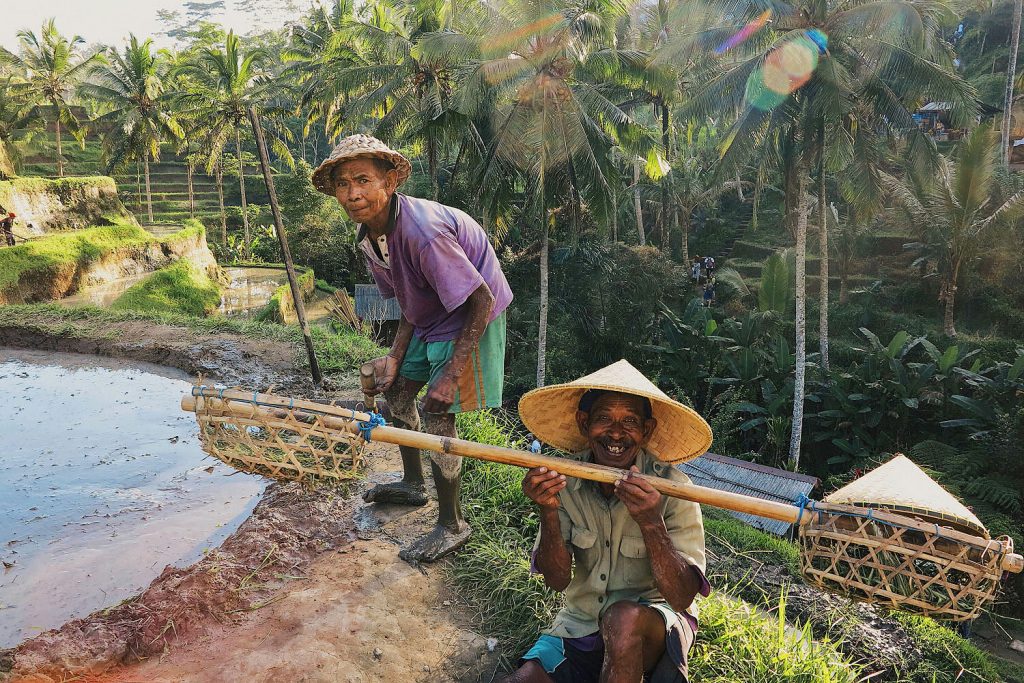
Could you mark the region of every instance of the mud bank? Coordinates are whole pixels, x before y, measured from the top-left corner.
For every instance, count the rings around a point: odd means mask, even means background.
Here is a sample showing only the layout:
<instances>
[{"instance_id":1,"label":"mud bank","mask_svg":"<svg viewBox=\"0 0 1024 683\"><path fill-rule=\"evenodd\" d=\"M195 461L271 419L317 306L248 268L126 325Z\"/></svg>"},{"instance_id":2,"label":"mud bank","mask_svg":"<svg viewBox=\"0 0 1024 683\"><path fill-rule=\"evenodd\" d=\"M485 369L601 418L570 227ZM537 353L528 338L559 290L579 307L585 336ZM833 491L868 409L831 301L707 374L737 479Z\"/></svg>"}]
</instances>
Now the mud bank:
<instances>
[{"instance_id":1,"label":"mud bank","mask_svg":"<svg viewBox=\"0 0 1024 683\"><path fill-rule=\"evenodd\" d=\"M123 358L177 368L195 377L201 374L209 380L231 385L265 389L271 386L300 395L309 395L313 390L312 383L296 362L300 349L288 342L269 339L258 339L230 333L205 333L182 327L145 321L121 321L95 320L88 317L70 318L66 311L56 310L51 313L35 311L21 315L14 309L0 309L0 346L78 353Z\"/></svg>"},{"instance_id":2,"label":"mud bank","mask_svg":"<svg viewBox=\"0 0 1024 683\"><path fill-rule=\"evenodd\" d=\"M163 239L133 244L113 249L94 258L67 261L49 264L44 267L23 271L17 280L0 290L0 304L33 303L61 299L82 289L154 271L181 259L187 259L210 276L216 278L218 273L216 261L206 242L204 227L197 223L190 227Z\"/></svg>"},{"instance_id":3,"label":"mud bank","mask_svg":"<svg viewBox=\"0 0 1024 683\"><path fill-rule=\"evenodd\" d=\"M348 501L336 493L303 491L298 485L272 485L251 515L219 548L208 553L200 562L183 569L169 567L141 594L118 605L68 623L58 630L46 632L0 655L0 676L12 680L64 680L70 675L98 675L119 664L128 663L166 652L177 639L189 636L208 623L229 623L237 614L260 608L277 589L303 572L313 558L323 551L339 548L355 538Z\"/></svg>"},{"instance_id":4,"label":"mud bank","mask_svg":"<svg viewBox=\"0 0 1024 683\"><path fill-rule=\"evenodd\" d=\"M0 205L18 215L17 233L23 235L40 235L44 233L79 229L93 225L108 225L113 222L137 224L135 218L121 203L114 180L109 177L98 176L56 179L24 178L0 182Z\"/></svg>"}]
</instances>

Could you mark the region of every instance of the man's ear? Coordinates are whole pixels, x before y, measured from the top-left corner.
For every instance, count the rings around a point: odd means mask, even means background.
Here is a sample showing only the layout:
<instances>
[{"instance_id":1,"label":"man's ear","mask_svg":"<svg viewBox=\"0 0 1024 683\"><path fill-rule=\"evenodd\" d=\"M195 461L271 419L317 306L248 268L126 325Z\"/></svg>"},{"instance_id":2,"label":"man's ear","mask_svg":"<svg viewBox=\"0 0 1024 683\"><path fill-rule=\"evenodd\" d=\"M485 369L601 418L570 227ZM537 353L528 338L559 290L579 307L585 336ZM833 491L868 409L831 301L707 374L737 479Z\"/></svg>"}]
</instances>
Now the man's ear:
<instances>
[{"instance_id":1,"label":"man's ear","mask_svg":"<svg viewBox=\"0 0 1024 683\"><path fill-rule=\"evenodd\" d=\"M644 440L643 444L646 444L650 439L653 433L657 426L658 422L655 418L652 417L645 420L644 425Z\"/></svg>"},{"instance_id":2,"label":"man's ear","mask_svg":"<svg viewBox=\"0 0 1024 683\"><path fill-rule=\"evenodd\" d=\"M394 169L389 169L385 175L385 186L390 194L397 189L398 183L398 172Z\"/></svg>"},{"instance_id":3,"label":"man's ear","mask_svg":"<svg viewBox=\"0 0 1024 683\"><path fill-rule=\"evenodd\" d=\"M581 433L584 437L589 438L588 419L590 415L586 412L578 409L575 416L577 425Z\"/></svg>"}]
</instances>

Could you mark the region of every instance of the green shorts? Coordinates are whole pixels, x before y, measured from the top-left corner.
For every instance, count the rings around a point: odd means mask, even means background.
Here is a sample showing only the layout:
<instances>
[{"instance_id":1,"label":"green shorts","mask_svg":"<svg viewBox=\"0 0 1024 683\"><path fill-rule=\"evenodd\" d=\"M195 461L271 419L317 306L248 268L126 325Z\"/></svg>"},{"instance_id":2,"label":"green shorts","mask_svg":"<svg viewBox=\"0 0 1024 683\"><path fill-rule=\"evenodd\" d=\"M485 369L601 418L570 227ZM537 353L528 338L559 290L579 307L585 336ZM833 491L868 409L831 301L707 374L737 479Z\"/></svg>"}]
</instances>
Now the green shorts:
<instances>
[{"instance_id":1,"label":"green shorts","mask_svg":"<svg viewBox=\"0 0 1024 683\"><path fill-rule=\"evenodd\" d=\"M449 412L453 413L468 412L501 406L504 378L504 358L506 342L506 315L503 311L499 316L489 323L471 355L464 372L458 382L458 389L455 402ZM430 384L442 373L454 351L455 341L425 342L414 334L400 369L400 375L410 380Z\"/></svg>"}]
</instances>

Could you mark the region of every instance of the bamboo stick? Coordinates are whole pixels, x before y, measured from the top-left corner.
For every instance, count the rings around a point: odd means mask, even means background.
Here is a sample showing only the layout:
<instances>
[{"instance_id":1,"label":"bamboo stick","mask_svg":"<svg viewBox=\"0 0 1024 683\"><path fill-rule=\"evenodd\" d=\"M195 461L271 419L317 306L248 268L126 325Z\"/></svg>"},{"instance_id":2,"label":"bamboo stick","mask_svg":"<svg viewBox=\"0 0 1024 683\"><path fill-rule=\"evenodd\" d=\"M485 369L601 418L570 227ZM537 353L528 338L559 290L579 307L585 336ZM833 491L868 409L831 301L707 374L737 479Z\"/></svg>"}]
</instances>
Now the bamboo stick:
<instances>
[{"instance_id":1,"label":"bamboo stick","mask_svg":"<svg viewBox=\"0 0 1024 683\"><path fill-rule=\"evenodd\" d=\"M528 468L545 467L565 475L605 483L614 483L624 475L621 469L549 456L387 426L376 426L371 433L374 441L406 446ZM299 419L318 416L325 427L356 434L361 432L358 422L368 422L372 416L366 413L321 403L237 390L195 386L193 393L182 398L181 406L184 411L195 412L199 401L211 401L217 409L248 418L278 418L283 410L293 411ZM819 514L807 508L803 513L796 506L691 484L685 484L658 477L638 475L663 495L794 524L809 525ZM1024 556L1008 553L1001 563L1002 570L1019 573L1024 569ZM951 530L943 530L944 535L951 537L961 536L976 543L982 540ZM900 516L900 522L918 526L917 521ZM919 522L922 530L931 530L935 525ZM880 519L887 516L885 512L875 511ZM846 506L830 506L838 509Z\"/></svg>"}]
</instances>

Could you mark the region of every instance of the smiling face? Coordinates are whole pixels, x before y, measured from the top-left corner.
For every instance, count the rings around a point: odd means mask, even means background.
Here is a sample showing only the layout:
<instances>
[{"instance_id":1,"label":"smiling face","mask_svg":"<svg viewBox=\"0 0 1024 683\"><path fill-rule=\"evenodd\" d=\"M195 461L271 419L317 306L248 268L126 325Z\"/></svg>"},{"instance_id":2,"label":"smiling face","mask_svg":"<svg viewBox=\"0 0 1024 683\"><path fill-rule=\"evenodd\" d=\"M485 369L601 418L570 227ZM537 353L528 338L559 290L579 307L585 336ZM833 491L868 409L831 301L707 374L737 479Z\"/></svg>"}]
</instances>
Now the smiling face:
<instances>
[{"instance_id":1,"label":"smiling face","mask_svg":"<svg viewBox=\"0 0 1024 683\"><path fill-rule=\"evenodd\" d=\"M640 450L647 443L657 424L655 418L645 418L645 404L641 397L624 393L608 392L597 398L588 412L577 411L576 419L582 434L586 437L597 464L626 469L633 465Z\"/></svg>"},{"instance_id":2,"label":"smiling face","mask_svg":"<svg viewBox=\"0 0 1024 683\"><path fill-rule=\"evenodd\" d=\"M374 158L357 158L340 164L334 171L335 195L337 199L353 221L366 224L374 231L382 230L387 223L390 200L397 186L398 174L394 169L385 170L384 165Z\"/></svg>"}]
</instances>

